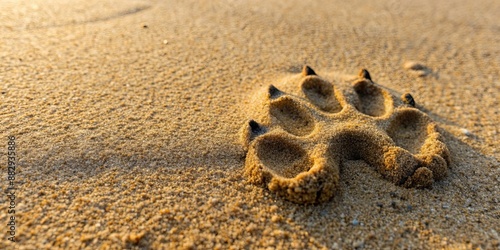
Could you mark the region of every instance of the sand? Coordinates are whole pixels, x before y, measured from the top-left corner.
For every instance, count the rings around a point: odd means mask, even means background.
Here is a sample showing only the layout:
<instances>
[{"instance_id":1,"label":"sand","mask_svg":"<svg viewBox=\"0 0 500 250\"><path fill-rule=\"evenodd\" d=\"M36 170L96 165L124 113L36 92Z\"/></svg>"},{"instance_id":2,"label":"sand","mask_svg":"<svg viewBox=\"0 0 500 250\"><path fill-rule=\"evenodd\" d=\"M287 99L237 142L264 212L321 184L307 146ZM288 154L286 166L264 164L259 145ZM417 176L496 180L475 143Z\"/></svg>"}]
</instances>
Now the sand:
<instances>
[{"instance_id":1,"label":"sand","mask_svg":"<svg viewBox=\"0 0 500 250\"><path fill-rule=\"evenodd\" d=\"M500 30L498 23L499 3L487 0L442 2L426 1L324 1L320 2L292 1L96 1L1 1L0 7L0 127L2 191L7 193L7 156L8 136L16 136L15 244L8 240L9 196L1 196L2 249L224 249L258 248L394 249L498 249L500 242L499 178L500 170L499 98L500 94ZM410 92L418 109L436 125L451 156L446 176L425 188L408 188L395 184L360 157L350 157L340 165L335 195L315 204L297 204L261 185L254 185L245 174L246 151L240 140L242 127L251 119L260 96L270 85L300 74L303 65L310 65L319 76L329 79L345 75L356 75L361 67L369 70L371 80L395 99ZM325 99L316 104L324 110L338 110L331 100ZM369 105L362 110L377 113L377 109ZM292 113L299 110L286 105ZM292 155L301 155L298 148Z\"/></svg>"},{"instance_id":2,"label":"sand","mask_svg":"<svg viewBox=\"0 0 500 250\"><path fill-rule=\"evenodd\" d=\"M307 203L317 203L329 201L339 188L340 169L352 161L361 160L370 165L384 177L395 184L406 187L423 188L430 187L434 181L443 179L447 174L451 160L449 151L439 130L436 123L418 109L411 93L402 94L402 98L396 98L373 81L367 69L360 70L359 76L347 76L329 80L321 77L310 66L304 66L302 72L271 85L256 98L254 107L250 106L249 115L256 111L252 116L262 122L251 119L243 127L241 133L241 142L247 153L245 164L245 176L251 183L263 186L289 200L300 204Z\"/></svg>"}]
</instances>

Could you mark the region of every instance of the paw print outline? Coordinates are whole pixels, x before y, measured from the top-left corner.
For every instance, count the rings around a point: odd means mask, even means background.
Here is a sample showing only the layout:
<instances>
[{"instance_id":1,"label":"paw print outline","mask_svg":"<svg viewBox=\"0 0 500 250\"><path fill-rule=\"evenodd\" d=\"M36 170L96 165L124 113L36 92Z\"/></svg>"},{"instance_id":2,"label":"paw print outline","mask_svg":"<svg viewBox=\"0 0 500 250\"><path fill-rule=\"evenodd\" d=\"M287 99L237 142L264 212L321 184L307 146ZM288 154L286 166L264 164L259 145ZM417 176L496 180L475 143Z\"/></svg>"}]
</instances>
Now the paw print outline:
<instances>
[{"instance_id":1,"label":"paw print outline","mask_svg":"<svg viewBox=\"0 0 500 250\"><path fill-rule=\"evenodd\" d=\"M246 122L241 131L241 141L247 153L245 163L244 175L250 183L261 185L289 200L298 203L319 203L331 199L339 189L340 169L345 161L363 159L386 179L397 185L418 188L429 187L436 180L440 180L446 176L450 162L450 154L436 124L424 113L417 109L414 98L408 92L398 100L371 79L370 73L363 68L356 77L346 81L335 80L329 81L321 77L310 67L305 65L301 73L290 77L275 85L269 85L267 91L254 100L253 119Z\"/></svg>"}]
</instances>

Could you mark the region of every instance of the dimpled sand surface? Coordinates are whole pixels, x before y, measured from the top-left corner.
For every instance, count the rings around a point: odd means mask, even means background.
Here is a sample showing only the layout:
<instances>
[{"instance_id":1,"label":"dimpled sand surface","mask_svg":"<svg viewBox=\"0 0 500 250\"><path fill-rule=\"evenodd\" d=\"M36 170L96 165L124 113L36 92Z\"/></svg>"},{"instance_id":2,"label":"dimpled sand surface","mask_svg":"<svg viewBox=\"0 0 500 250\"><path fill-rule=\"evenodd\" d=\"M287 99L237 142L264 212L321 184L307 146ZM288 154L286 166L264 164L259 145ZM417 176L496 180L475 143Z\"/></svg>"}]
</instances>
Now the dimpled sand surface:
<instances>
[{"instance_id":1,"label":"dimpled sand surface","mask_svg":"<svg viewBox=\"0 0 500 250\"><path fill-rule=\"evenodd\" d=\"M243 249L275 248L404 249L498 249L500 240L500 126L500 34L498 1L350 1L231 1L33 0L29 1L0 1L0 98L1 188L4 193L7 187L7 135L16 136L16 244L7 240L8 196L0 196L1 249ZM426 188L407 188L377 171L377 162L364 157L364 151L348 154L340 164L335 195L316 204L298 204L265 186L254 184L245 172L247 152L240 139L242 129L252 117L261 92L274 83L279 90L280 81L300 74L303 65L310 65L319 76L356 75L360 68L367 68L376 85L396 98L410 92L421 115L405 115L386 130L391 141L413 153L418 151L426 132L416 124L430 120L436 124L450 155L446 175ZM268 166L293 166L285 171L275 169L281 176L292 177L304 171L311 164L306 155L321 151L308 151L279 137L275 140L263 140L260 155ZM311 133L320 138L302 106L283 102L270 111L291 134L306 137ZM337 112L345 107L321 95L331 90L310 84L310 98L321 112ZM374 99L354 106L362 113L373 116L384 115L382 106L368 105L381 97L366 95ZM348 135L337 144L353 152L356 145L364 145L361 139L350 145ZM416 135L406 128L414 126ZM416 123L407 122L416 116Z\"/></svg>"},{"instance_id":2,"label":"dimpled sand surface","mask_svg":"<svg viewBox=\"0 0 500 250\"><path fill-rule=\"evenodd\" d=\"M241 143L248 150L245 163L245 174L251 183L262 184L287 199L299 203L317 203L329 201L339 188L340 170L350 162L358 160L365 162L387 179L400 186L421 188L430 187L433 183L446 177L451 160L449 151L437 126L433 121L418 109L413 97L408 93L404 94L405 99L398 100L371 79L369 72L365 69L361 70L359 76L350 76L352 83L340 78L328 80L321 77L309 66L305 66L301 73L278 82L283 91L272 85L257 98L253 110L262 114L254 114L262 124L252 119L242 127Z\"/></svg>"}]
</instances>

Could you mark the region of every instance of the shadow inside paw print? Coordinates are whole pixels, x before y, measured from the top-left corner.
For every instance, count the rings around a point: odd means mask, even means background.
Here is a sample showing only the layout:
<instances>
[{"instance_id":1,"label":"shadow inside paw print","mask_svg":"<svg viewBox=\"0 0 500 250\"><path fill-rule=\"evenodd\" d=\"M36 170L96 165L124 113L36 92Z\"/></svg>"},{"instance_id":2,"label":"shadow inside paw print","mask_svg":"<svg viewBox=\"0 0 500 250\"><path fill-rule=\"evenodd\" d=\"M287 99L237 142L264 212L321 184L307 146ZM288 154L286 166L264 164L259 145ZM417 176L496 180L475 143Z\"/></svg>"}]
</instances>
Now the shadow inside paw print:
<instances>
[{"instance_id":1,"label":"shadow inside paw print","mask_svg":"<svg viewBox=\"0 0 500 250\"><path fill-rule=\"evenodd\" d=\"M247 151L245 166L245 175L251 183L262 185L286 199L299 203L316 203L329 200L339 188L340 168L345 160L363 160L369 164L385 178L397 185L421 188L431 186L434 180L445 178L450 162L450 156L435 123L424 113L415 108L415 101L410 94L403 95L401 99L394 98L385 90L373 82L368 71L363 69L354 81L329 81L320 77L310 67L305 66L302 72L286 79L279 84L268 86L267 90L258 101L255 110L255 119L245 123L241 133L242 144Z\"/></svg>"}]
</instances>

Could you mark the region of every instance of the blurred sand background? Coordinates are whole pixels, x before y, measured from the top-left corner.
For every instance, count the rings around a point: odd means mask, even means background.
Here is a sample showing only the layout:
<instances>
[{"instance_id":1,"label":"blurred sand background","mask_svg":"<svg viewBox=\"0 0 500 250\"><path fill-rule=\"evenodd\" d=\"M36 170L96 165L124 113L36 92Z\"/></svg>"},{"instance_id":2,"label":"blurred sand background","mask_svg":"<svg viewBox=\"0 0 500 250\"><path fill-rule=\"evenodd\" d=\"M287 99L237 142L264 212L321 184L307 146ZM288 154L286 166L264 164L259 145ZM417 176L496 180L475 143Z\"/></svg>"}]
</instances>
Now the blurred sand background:
<instances>
[{"instance_id":1,"label":"blurred sand background","mask_svg":"<svg viewBox=\"0 0 500 250\"><path fill-rule=\"evenodd\" d=\"M422 1L216 1L54 0L4 1L0 2L0 125L2 193L7 186L6 151L8 134L16 136L18 158L16 219L18 224L15 244L7 240L7 225L2 228L1 249L213 249L304 248L349 249L498 249L500 245L500 114L500 44L499 1ZM299 205L286 201L264 189L246 183L242 175L245 153L238 143L239 129L245 121L252 94L285 75L297 73L305 63L319 72L357 73L361 67L369 69L374 81L398 93L411 92L420 107L442 127L453 161L448 177L425 190L401 188L387 181L363 162L352 162L343 168L340 194L329 202L318 205ZM402 67L406 61L418 61L433 71L421 78ZM6 195L1 195L0 226L8 222Z\"/></svg>"}]
</instances>

